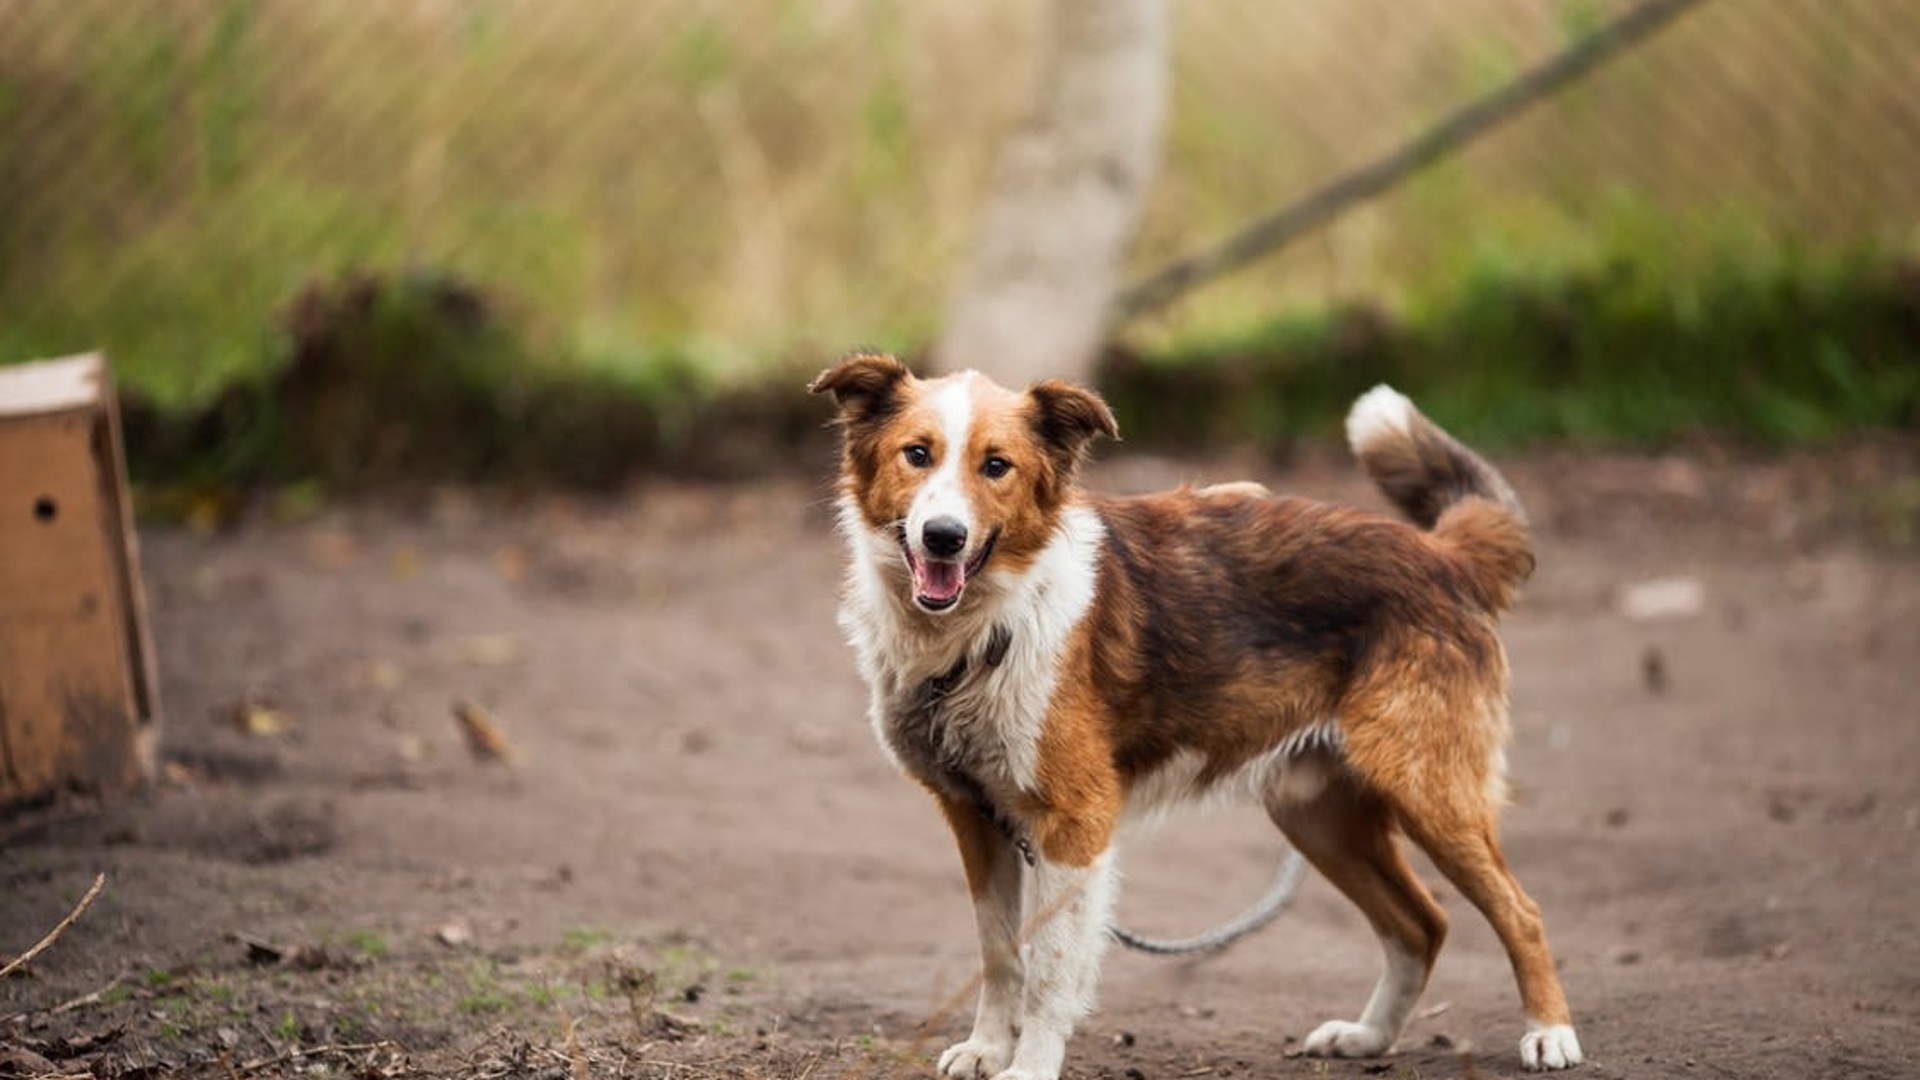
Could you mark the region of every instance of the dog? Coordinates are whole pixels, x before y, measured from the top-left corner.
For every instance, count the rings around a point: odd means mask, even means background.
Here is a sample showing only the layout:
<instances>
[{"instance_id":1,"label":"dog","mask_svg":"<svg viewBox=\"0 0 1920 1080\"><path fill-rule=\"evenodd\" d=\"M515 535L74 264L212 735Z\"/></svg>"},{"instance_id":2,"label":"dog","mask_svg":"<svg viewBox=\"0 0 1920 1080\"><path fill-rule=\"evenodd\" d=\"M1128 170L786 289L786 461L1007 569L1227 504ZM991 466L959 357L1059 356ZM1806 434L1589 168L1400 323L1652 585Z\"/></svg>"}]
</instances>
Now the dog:
<instances>
[{"instance_id":1,"label":"dog","mask_svg":"<svg viewBox=\"0 0 1920 1080\"><path fill-rule=\"evenodd\" d=\"M1275 495L1250 482L1124 498L1092 495L1075 486L1090 441L1119 435L1113 412L1095 392L1053 379L1013 392L972 371L922 380L889 354L848 354L809 385L835 401L841 440L837 522L851 553L838 617L870 692L869 720L892 761L932 794L954 835L973 902L983 966L972 1033L940 1056L939 1072L954 1079L1055 1080L1076 1022L1090 1010L1115 892L1114 841L1123 824L1185 800L1239 791L1255 797L1295 849L1366 914L1385 952L1385 968L1357 1020L1327 1020L1305 1038L1306 1055L1347 1058L1386 1054L1424 988L1447 931L1446 915L1411 869L1395 835L1407 835L1490 922L1511 959L1527 1024L1518 1055L1528 1070L1561 1069L1583 1060L1537 907L1510 872L1495 839L1504 788L1508 666L1495 624L1535 565L1525 515L1499 472L1383 385L1357 399L1346 422L1360 464L1412 524L1360 510Z\"/></svg>"}]
</instances>

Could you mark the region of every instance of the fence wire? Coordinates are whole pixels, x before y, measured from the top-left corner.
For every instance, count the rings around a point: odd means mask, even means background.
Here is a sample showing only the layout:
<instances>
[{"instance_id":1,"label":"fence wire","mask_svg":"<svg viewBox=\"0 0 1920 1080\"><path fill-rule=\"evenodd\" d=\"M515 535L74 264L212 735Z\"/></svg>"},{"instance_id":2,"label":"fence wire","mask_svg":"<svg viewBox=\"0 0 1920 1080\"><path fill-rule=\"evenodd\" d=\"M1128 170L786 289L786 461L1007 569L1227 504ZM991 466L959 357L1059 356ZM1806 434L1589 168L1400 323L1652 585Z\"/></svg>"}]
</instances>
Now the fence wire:
<instances>
[{"instance_id":1,"label":"fence wire","mask_svg":"<svg viewBox=\"0 0 1920 1080\"><path fill-rule=\"evenodd\" d=\"M673 347L732 364L857 342L911 343L930 335L1000 138L1019 117L1040 10L1025 0L933 5L890 0L336 0L325 5L283 0L7 0L0 12L0 361L103 345L161 396L193 397L260 360L263 338L300 286L357 268L448 273L482 285L550 328L554 353L618 357ZM1251 317L1282 303L1419 293L1485 260L1554 263L1629 244L1666 260L1733 251L1763 258L1920 242L1920 7L1881 0L1713 0L1644 47L1301 245L1199 296L1160 324L1173 332ZM1378 154L1628 8L1622 0L1299 0L1176 6L1173 99L1165 161L1135 258L1137 272L1217 238Z\"/></svg>"},{"instance_id":2,"label":"fence wire","mask_svg":"<svg viewBox=\"0 0 1920 1080\"><path fill-rule=\"evenodd\" d=\"M1709 0L1645 43L1281 258L1238 288L1244 304L1271 304L1275 295L1348 296L1396 292L1449 279L1479 261L1561 263L1611 248L1666 262L1732 256L1777 259L1920 241L1920 188L1904 178L1920 159L1920 9L1863 0ZM1274 5L1259 20L1232 6L1185 5L1177 60L1178 116L1168 167L1189 191L1180 205L1159 204L1143 246L1147 265L1194 247L1193 234L1228 234L1263 202L1268 211L1385 152L1461 104L1491 91L1636 5L1630 2L1537 4L1489 0L1423 3L1357 2Z\"/></svg>"}]
</instances>

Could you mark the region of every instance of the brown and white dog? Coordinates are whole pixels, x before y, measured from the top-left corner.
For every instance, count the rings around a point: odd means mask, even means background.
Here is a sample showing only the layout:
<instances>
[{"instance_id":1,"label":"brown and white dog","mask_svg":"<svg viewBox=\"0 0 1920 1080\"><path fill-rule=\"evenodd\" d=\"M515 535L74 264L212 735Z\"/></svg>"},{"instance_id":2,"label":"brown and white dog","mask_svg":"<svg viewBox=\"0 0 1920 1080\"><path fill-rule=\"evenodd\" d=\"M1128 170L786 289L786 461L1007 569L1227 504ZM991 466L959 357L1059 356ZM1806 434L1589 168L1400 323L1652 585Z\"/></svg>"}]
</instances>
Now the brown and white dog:
<instances>
[{"instance_id":1,"label":"brown and white dog","mask_svg":"<svg viewBox=\"0 0 1920 1080\"><path fill-rule=\"evenodd\" d=\"M1495 623L1534 564L1522 508L1500 474L1384 386L1358 399L1347 420L1350 443L1366 470L1418 528L1363 511L1272 495L1253 483L1121 498L1082 494L1073 479L1091 438L1117 435L1113 414L1095 393L1054 380L1015 393L972 371L923 381L889 355L848 355L809 387L836 399L843 436L839 512L852 557L839 616L871 693L870 722L898 765L934 794L956 838L975 907L984 971L973 1030L938 1062L946 1077L1054 1080L1075 1022L1090 1008L1113 900L1115 834L1127 820L1202 794L1241 791L1256 797L1292 844L1365 913L1383 945L1386 966L1357 1021L1327 1020L1306 1038L1308 1055L1355 1058L1387 1052L1426 983L1448 927L1444 912L1411 870L1394 834L1406 833L1492 924L1511 959L1528 1025L1519 1054L1527 1069L1562 1069L1583 1059L1536 906L1509 871L1495 840L1504 784L1508 668Z\"/></svg>"}]
</instances>

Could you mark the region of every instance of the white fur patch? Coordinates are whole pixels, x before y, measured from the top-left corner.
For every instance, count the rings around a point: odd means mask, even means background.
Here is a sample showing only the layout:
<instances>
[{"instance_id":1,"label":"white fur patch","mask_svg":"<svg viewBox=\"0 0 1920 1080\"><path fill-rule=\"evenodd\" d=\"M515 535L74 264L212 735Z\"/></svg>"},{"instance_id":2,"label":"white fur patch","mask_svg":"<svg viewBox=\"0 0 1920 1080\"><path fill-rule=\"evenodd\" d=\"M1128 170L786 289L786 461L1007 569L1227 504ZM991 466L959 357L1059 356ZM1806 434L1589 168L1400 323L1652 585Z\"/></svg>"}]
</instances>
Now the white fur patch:
<instances>
[{"instance_id":1,"label":"white fur patch","mask_svg":"<svg viewBox=\"0 0 1920 1080\"><path fill-rule=\"evenodd\" d=\"M1355 1022L1334 1020L1323 1023L1305 1040L1304 1049L1309 1056L1330 1057L1366 1057L1385 1053L1398 1035L1425 985L1428 972L1423 959L1405 950L1392 940L1382 939L1386 963L1359 1020Z\"/></svg>"},{"instance_id":2,"label":"white fur patch","mask_svg":"<svg viewBox=\"0 0 1920 1080\"><path fill-rule=\"evenodd\" d=\"M1426 964L1421 958L1408 952L1394 942L1382 942L1385 959L1384 969L1362 1013L1360 1024L1380 1031L1389 1046L1398 1034L1425 985L1427 974Z\"/></svg>"},{"instance_id":3,"label":"white fur patch","mask_svg":"<svg viewBox=\"0 0 1920 1080\"><path fill-rule=\"evenodd\" d=\"M1357 454L1370 444L1384 437L1404 435L1410 431L1414 407L1408 398L1384 384L1380 384L1360 396L1353 404L1346 419L1346 431L1350 447Z\"/></svg>"},{"instance_id":4,"label":"white fur patch","mask_svg":"<svg viewBox=\"0 0 1920 1080\"><path fill-rule=\"evenodd\" d=\"M1132 828L1152 828L1180 810L1208 811L1224 803L1265 799L1290 762L1316 750L1338 755L1345 741L1336 719L1329 718L1298 729L1273 748L1203 785L1202 778L1208 763L1206 756L1191 749L1180 749L1158 768L1136 781L1129 792L1124 822Z\"/></svg>"},{"instance_id":5,"label":"white fur patch","mask_svg":"<svg viewBox=\"0 0 1920 1080\"><path fill-rule=\"evenodd\" d=\"M1029 878L1026 1008L1019 1040L1008 1074L1036 1078L1057 1078L1074 1024L1093 1007L1100 963L1109 939L1108 930L1116 887L1112 853L1108 850L1083 869L1040 861Z\"/></svg>"},{"instance_id":6,"label":"white fur patch","mask_svg":"<svg viewBox=\"0 0 1920 1080\"><path fill-rule=\"evenodd\" d=\"M1271 496L1273 491L1259 481L1245 480L1215 483L1199 488L1195 493L1202 496L1213 496L1263 498Z\"/></svg>"},{"instance_id":7,"label":"white fur patch","mask_svg":"<svg viewBox=\"0 0 1920 1080\"><path fill-rule=\"evenodd\" d=\"M1572 1025L1554 1025L1531 1025L1519 1044L1522 1065L1529 1070L1540 1071L1565 1069L1583 1062L1583 1054Z\"/></svg>"},{"instance_id":8,"label":"white fur patch","mask_svg":"<svg viewBox=\"0 0 1920 1080\"><path fill-rule=\"evenodd\" d=\"M885 748L888 702L952 668L959 659L981 648L998 626L1008 633L1009 648L998 668L979 665L943 700L943 737L963 744L954 758L994 766L995 774L978 777L991 786L1031 791L1037 779L1039 739L1057 683L1056 664L1080 619L1093 603L1105 526L1091 507L1069 506L1053 537L1022 574L1000 569L991 561L969 585L965 601L952 613L930 621L909 610L902 586L903 558L891 533L868 527L851 497L841 505L840 522L853 553L838 620L871 690L870 719Z\"/></svg>"},{"instance_id":9,"label":"white fur patch","mask_svg":"<svg viewBox=\"0 0 1920 1080\"><path fill-rule=\"evenodd\" d=\"M1375 1057L1385 1053L1393 1037L1363 1023L1330 1019L1318 1026L1303 1042L1303 1052L1310 1057L1341 1058Z\"/></svg>"},{"instance_id":10,"label":"white fur patch","mask_svg":"<svg viewBox=\"0 0 1920 1080\"><path fill-rule=\"evenodd\" d=\"M1158 824L1176 809L1187 809L1202 794L1200 779L1207 763L1204 755L1190 749L1181 749L1152 772L1141 777L1128 790L1124 821L1131 827L1150 827ZM1213 790L1217 791L1228 785L1215 784Z\"/></svg>"},{"instance_id":11,"label":"white fur patch","mask_svg":"<svg viewBox=\"0 0 1920 1080\"><path fill-rule=\"evenodd\" d=\"M971 543L977 543L979 530L966 489L967 451L972 420L972 381L976 376L970 371L959 376L931 396L929 403L939 417L945 444L931 474L917 491L909 508L906 524L908 540L920 550L924 527L930 519L945 516L955 518L967 528Z\"/></svg>"},{"instance_id":12,"label":"white fur patch","mask_svg":"<svg viewBox=\"0 0 1920 1080\"><path fill-rule=\"evenodd\" d=\"M1276 750L1276 754L1284 758L1295 758L1314 751L1324 751L1337 754L1344 748L1344 736L1336 719L1328 718L1299 729L1285 738Z\"/></svg>"},{"instance_id":13,"label":"white fur patch","mask_svg":"<svg viewBox=\"0 0 1920 1080\"><path fill-rule=\"evenodd\" d=\"M996 725L1007 746L1007 760L1014 783L1025 791L1036 788L1040 735L1057 683L1056 662L1067 653L1068 640L1095 598L1098 562L1106 527L1089 507L1070 507L1063 513L1059 530L1024 575L1004 574L1010 585L995 622L1009 632L1011 644L1004 662L981 685L981 693L999 713ZM984 577L996 574L990 563Z\"/></svg>"}]
</instances>

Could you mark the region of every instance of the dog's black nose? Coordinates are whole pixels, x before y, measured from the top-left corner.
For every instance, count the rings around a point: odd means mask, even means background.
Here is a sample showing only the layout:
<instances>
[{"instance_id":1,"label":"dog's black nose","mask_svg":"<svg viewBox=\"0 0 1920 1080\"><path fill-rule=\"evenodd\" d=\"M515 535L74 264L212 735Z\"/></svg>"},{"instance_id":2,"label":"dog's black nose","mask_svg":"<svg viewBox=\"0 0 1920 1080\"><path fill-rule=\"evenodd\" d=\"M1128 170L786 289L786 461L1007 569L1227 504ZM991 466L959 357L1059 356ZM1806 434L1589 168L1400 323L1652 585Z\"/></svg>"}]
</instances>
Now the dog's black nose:
<instances>
[{"instance_id":1,"label":"dog's black nose","mask_svg":"<svg viewBox=\"0 0 1920 1080\"><path fill-rule=\"evenodd\" d=\"M965 547L968 534L965 525L954 517L942 516L929 520L923 527L923 543L928 552L936 556L949 557L959 554Z\"/></svg>"}]
</instances>

